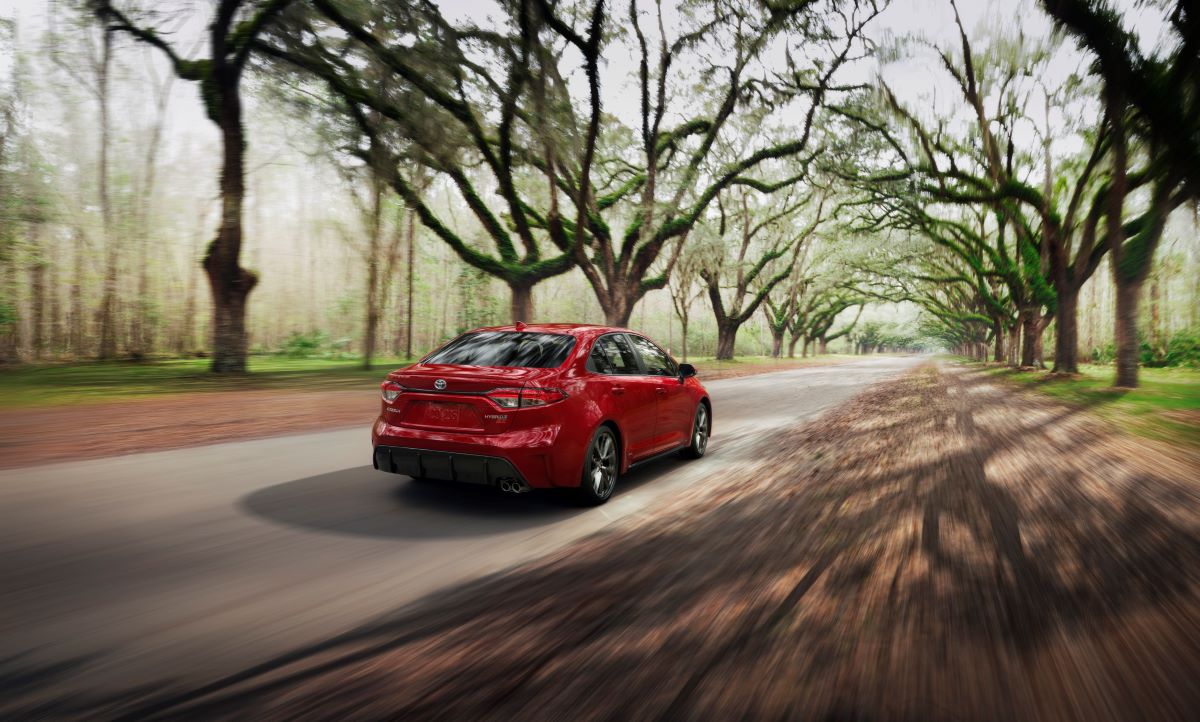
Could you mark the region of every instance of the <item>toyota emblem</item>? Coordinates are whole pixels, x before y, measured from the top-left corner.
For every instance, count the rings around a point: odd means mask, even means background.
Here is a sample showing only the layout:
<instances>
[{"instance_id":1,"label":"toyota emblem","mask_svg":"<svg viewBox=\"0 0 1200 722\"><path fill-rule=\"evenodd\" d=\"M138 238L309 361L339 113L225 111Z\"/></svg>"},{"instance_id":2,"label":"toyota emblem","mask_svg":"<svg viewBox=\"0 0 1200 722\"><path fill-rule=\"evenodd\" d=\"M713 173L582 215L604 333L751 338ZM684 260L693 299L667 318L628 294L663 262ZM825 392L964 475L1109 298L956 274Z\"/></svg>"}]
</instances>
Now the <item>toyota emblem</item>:
<instances>
[{"instance_id":1,"label":"toyota emblem","mask_svg":"<svg viewBox=\"0 0 1200 722\"><path fill-rule=\"evenodd\" d=\"M446 387L446 381L443 379L437 379L434 384L434 388L438 390L444 390Z\"/></svg>"}]
</instances>

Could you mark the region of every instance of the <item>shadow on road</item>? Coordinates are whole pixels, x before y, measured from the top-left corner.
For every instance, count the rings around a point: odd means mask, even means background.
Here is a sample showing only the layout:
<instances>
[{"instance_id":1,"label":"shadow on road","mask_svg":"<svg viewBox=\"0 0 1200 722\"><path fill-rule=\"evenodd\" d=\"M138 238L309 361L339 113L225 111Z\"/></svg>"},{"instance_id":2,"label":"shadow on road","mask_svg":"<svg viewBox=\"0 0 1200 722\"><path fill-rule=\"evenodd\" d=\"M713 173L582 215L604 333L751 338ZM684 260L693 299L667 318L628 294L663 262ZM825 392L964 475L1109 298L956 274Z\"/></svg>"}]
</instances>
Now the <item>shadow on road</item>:
<instances>
[{"instance_id":1,"label":"shadow on road","mask_svg":"<svg viewBox=\"0 0 1200 722\"><path fill-rule=\"evenodd\" d=\"M300 479L269 487L250 494L241 501L242 508L250 513L276 523L347 535L417 539L455 538L485 535L549 524L568 518L583 511L559 493L534 493L512 496L489 487L437 482L417 482L406 477L377 471L368 465Z\"/></svg>"},{"instance_id":2,"label":"shadow on road","mask_svg":"<svg viewBox=\"0 0 1200 722\"><path fill-rule=\"evenodd\" d=\"M272 522L337 534L404 539L429 539L483 536L556 523L588 511L577 503L570 489L547 489L519 495L505 494L491 487L430 481L418 482L403 476L381 472L367 465L290 481L253 492L239 502L244 511ZM637 468L622 476L616 491L617 497L684 466L686 462L669 457Z\"/></svg>"}]
</instances>

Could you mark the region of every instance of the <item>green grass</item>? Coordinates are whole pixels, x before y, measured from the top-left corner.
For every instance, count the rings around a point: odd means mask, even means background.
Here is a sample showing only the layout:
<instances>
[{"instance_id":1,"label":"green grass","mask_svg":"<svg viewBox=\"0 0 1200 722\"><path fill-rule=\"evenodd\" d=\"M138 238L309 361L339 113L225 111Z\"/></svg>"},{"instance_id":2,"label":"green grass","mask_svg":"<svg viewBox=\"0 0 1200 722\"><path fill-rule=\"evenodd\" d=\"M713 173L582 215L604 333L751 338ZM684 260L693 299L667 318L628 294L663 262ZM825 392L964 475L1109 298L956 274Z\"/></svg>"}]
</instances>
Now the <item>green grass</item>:
<instances>
[{"instance_id":1,"label":"green grass","mask_svg":"<svg viewBox=\"0 0 1200 722\"><path fill-rule=\"evenodd\" d=\"M0 408L18 408L151 397L190 392L267 389L316 390L338 388L368 388L382 380L387 371L409 363L397 358L377 359L372 370L363 370L358 359L293 358L282 356L252 356L249 361L250 373L240 377L226 377L209 373L209 359L179 359L138 362L99 362L26 365L0 371ZM703 369L721 369L753 364L811 362L839 357L828 355L804 359L772 359L768 357L741 357L731 361L716 361L710 357L696 357L688 360Z\"/></svg>"},{"instance_id":2,"label":"green grass","mask_svg":"<svg viewBox=\"0 0 1200 722\"><path fill-rule=\"evenodd\" d=\"M1063 401L1090 407L1096 413L1115 422L1130 432L1149 438L1200 447L1200 369L1178 368L1142 368L1139 372L1139 387L1131 390L1113 388L1114 366L1081 365L1079 378L1063 377L1043 372L1026 372L997 367L988 369L988 373Z\"/></svg>"},{"instance_id":3,"label":"green grass","mask_svg":"<svg viewBox=\"0 0 1200 722\"><path fill-rule=\"evenodd\" d=\"M209 373L209 359L181 359L141 362L106 362L30 365L0 371L0 408L41 406L81 402L95 402L193 392L259 389L282 389L315 390L330 388L367 388L381 380L388 370L404 365L405 361L393 358L376 359L372 370L363 370L359 359L294 358L275 356L252 356L249 361L250 373L240 377L226 377Z\"/></svg>"}]
</instances>

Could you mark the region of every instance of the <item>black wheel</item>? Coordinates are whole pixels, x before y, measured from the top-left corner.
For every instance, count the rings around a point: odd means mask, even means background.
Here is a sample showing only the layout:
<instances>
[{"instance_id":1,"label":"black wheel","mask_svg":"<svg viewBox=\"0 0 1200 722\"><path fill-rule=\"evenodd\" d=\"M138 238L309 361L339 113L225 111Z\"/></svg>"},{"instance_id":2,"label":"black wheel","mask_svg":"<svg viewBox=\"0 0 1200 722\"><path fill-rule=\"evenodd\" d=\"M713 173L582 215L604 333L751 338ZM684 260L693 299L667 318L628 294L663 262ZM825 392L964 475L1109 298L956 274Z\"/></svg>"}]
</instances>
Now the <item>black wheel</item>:
<instances>
[{"instance_id":1,"label":"black wheel","mask_svg":"<svg viewBox=\"0 0 1200 722\"><path fill-rule=\"evenodd\" d=\"M595 433L586 453L579 493L582 502L588 505L598 505L607 501L611 496L615 487L619 469L616 437L611 429L602 425Z\"/></svg>"},{"instance_id":2,"label":"black wheel","mask_svg":"<svg viewBox=\"0 0 1200 722\"><path fill-rule=\"evenodd\" d=\"M684 449L682 453L685 458L698 459L705 454L711 428L711 421L707 406L702 402L698 407L694 419L689 446Z\"/></svg>"}]
</instances>

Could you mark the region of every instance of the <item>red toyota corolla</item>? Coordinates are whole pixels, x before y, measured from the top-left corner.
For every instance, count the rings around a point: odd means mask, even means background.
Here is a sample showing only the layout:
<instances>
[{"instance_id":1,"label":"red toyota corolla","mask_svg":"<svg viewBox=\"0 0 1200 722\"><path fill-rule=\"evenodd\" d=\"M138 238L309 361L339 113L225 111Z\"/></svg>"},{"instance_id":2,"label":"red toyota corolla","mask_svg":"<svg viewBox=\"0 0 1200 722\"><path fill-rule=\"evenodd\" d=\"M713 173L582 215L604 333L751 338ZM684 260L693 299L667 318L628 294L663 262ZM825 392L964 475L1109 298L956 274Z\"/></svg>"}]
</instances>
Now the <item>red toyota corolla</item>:
<instances>
[{"instance_id":1,"label":"red toyota corolla","mask_svg":"<svg viewBox=\"0 0 1200 722\"><path fill-rule=\"evenodd\" d=\"M586 502L599 504L611 497L618 477L631 466L677 451L690 458L703 457L711 433L712 405L691 364L679 364L648 338L626 329L567 324L518 325L466 332L412 366L390 373L382 386L382 411L372 430L375 468L412 477L492 485L513 494L548 487L575 487Z\"/></svg>"}]
</instances>

